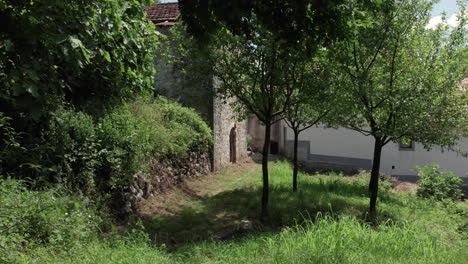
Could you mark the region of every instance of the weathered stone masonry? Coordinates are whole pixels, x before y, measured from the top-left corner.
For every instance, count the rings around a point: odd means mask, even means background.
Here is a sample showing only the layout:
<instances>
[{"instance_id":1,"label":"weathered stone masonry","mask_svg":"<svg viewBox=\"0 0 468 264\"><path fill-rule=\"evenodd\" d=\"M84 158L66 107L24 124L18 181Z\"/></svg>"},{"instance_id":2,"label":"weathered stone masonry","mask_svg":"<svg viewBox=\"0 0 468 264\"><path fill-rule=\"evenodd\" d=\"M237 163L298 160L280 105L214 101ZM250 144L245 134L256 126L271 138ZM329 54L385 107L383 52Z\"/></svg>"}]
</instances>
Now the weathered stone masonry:
<instances>
[{"instance_id":1,"label":"weathered stone masonry","mask_svg":"<svg viewBox=\"0 0 468 264\"><path fill-rule=\"evenodd\" d=\"M230 135L231 129L235 127L236 142L235 147L236 151L236 160L239 160L243 157L247 156L247 125L246 121L237 121L237 116L236 116L229 104L235 99L231 99L227 102L225 104L221 98L214 98L213 109L213 135L214 139L213 154L213 162L214 170L218 170L230 162Z\"/></svg>"},{"instance_id":2,"label":"weathered stone masonry","mask_svg":"<svg viewBox=\"0 0 468 264\"><path fill-rule=\"evenodd\" d=\"M162 56L158 56L155 60L157 72L155 76L155 88L157 93L177 101L185 106L194 108L202 117L212 129L214 142L211 152L211 170L218 170L229 164L231 159L230 154L232 150L230 143L230 133L232 128L235 127L235 152L236 160L240 160L243 157L247 156L247 121L238 121L236 114L230 105L234 99L230 99L225 102L221 99L215 96L215 90L219 87L219 83L214 80L213 76L205 73L195 72L182 72L176 65L162 61ZM166 3L164 4L155 4L147 10L151 20L155 23L159 32L167 36L170 41L171 37L169 28L177 22L178 8L177 3ZM191 64L195 64L203 62L203 58L199 57L195 57L185 63ZM162 47L169 50L167 51L174 53L171 49L172 44L169 42L168 47ZM178 54L172 54L174 57Z\"/></svg>"}]
</instances>

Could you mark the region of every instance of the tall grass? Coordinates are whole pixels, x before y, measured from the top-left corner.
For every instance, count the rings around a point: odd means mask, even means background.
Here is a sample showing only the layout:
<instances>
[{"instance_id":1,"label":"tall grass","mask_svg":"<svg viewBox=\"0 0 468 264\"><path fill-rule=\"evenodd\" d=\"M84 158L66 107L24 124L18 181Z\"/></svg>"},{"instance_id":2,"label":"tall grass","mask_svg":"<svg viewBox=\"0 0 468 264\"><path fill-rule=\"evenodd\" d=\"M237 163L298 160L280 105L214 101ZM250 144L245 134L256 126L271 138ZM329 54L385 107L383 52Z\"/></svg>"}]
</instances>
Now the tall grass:
<instances>
[{"instance_id":1,"label":"tall grass","mask_svg":"<svg viewBox=\"0 0 468 264\"><path fill-rule=\"evenodd\" d=\"M258 215L261 193L261 172L258 163L253 169L237 175L228 169L205 183L205 187L213 190L199 199L182 195L175 198L183 201L176 217L156 216L153 223L146 223L146 230L122 237L105 237L77 245L64 252L48 247L39 248L24 255L24 263L465 263L468 258L467 228L468 224L468 205L460 203L449 205L418 198L412 193L396 193L390 190L388 184L383 184L379 201L379 219L369 223L366 216L368 201L367 188L368 174L355 175L352 179L340 174L310 175L303 173L299 174L299 188L297 194L291 191L292 169L286 161L271 162L271 179L270 222L250 232L245 232L224 241L212 241L211 234L237 224L237 220L244 218L255 219ZM157 229L164 230L171 239L185 238L187 242L168 249L148 239L148 233L152 234Z\"/></svg>"},{"instance_id":2,"label":"tall grass","mask_svg":"<svg viewBox=\"0 0 468 264\"><path fill-rule=\"evenodd\" d=\"M304 225L286 228L279 233L255 234L238 241L196 244L183 249L176 257L178 263L463 263L467 256L462 245L454 245L449 243L441 238L418 232L412 224L396 225L388 223L375 227L362 223L353 217L345 216L338 219L326 216L317 218L315 222L309 221Z\"/></svg>"}]
</instances>

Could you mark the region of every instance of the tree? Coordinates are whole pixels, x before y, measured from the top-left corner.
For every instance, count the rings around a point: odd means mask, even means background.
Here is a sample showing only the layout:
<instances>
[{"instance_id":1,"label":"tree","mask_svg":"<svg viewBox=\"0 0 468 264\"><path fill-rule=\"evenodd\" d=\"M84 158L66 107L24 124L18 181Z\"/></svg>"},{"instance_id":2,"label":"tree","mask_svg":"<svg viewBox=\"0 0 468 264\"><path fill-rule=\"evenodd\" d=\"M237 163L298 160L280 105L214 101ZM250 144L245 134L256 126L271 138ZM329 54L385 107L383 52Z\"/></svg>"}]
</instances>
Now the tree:
<instances>
[{"instance_id":1,"label":"tree","mask_svg":"<svg viewBox=\"0 0 468 264\"><path fill-rule=\"evenodd\" d=\"M63 162L72 160L69 164L83 164L78 171L86 171L100 162L97 157L96 145L90 135L94 133L95 121L105 115L103 109L111 105L120 105L124 101L143 94L151 95L153 87L154 63L154 51L157 45L157 39L153 24L145 19L144 5L152 1L103 0L99 1L71 0L67 1L58 0L0 1L0 117L3 128L0 134L9 136L8 140L0 140L1 169L18 177L28 177L37 182L52 175L60 177L59 166L60 154ZM53 145L53 139L70 138L69 145L61 143ZM68 130L63 126L59 129L52 127L56 124L64 123L70 126ZM70 145L78 147L59 152ZM93 118L82 112L94 114ZM100 171L104 175L109 175L106 171Z\"/></svg>"},{"instance_id":2,"label":"tree","mask_svg":"<svg viewBox=\"0 0 468 264\"><path fill-rule=\"evenodd\" d=\"M447 148L451 148L467 129L467 108L466 93L461 92L458 85L466 75L466 66L463 66L461 53L466 52L466 14L463 9L459 26L450 33L447 27L440 27L434 31L425 28L428 21L432 3L412 0L399 0L397 1L383 1L381 11L367 10L357 2L351 3L350 8L354 9L352 18L349 23L355 28L349 39L335 45L332 52L339 67L343 72L341 100L349 107L343 110L351 113L343 122L344 126L374 138L374 156L369 186L370 198L369 212L373 215L376 211L380 163L383 147L390 142L413 140L422 144L427 148L436 145Z\"/></svg>"},{"instance_id":3,"label":"tree","mask_svg":"<svg viewBox=\"0 0 468 264\"><path fill-rule=\"evenodd\" d=\"M153 87L154 51L157 41L152 22L145 21L144 5L153 2L148 0L141 4L136 1L111 0L97 1L72 0L68 1L54 0L10 1L0 0L0 77L2 89L0 93L1 111L17 117L15 123L20 116L33 117L36 121L49 111L66 102L79 106L90 100L105 102L115 99L131 97L137 94L150 91Z\"/></svg>"},{"instance_id":4,"label":"tree","mask_svg":"<svg viewBox=\"0 0 468 264\"><path fill-rule=\"evenodd\" d=\"M303 131L319 123L324 122L327 116L334 116L329 114L337 106L334 101L333 88L331 81L333 80L332 73L327 66L328 61L324 51L316 53L315 58L305 60L299 65L298 69L299 74L295 78L295 82L293 82L293 92L290 106L285 110L284 117L287 125L293 130L294 136L293 161L293 183L292 188L293 192L297 192L298 159L297 155L299 134Z\"/></svg>"},{"instance_id":5,"label":"tree","mask_svg":"<svg viewBox=\"0 0 468 264\"><path fill-rule=\"evenodd\" d=\"M285 83L291 82L292 71L297 70L285 65L293 65L296 61L308 58L319 48L328 45L333 41L343 36L347 29L347 18L349 11L345 9L342 1L334 0L302 0L296 1L282 0L278 1L248 0L230 1L208 0L200 0L190 1L182 0L178 3L181 10L181 17L189 32L193 36L200 42L213 42L225 47L219 50L228 56L212 60L218 65L215 69L216 74L224 86L219 92L235 97L266 126L263 162L263 180L262 215L267 216L268 190L268 170L267 165L270 135L270 125L289 107L283 103L289 103L289 98L292 88ZM233 42L220 44L222 37ZM365 3L378 0L361 0Z\"/></svg>"},{"instance_id":6,"label":"tree","mask_svg":"<svg viewBox=\"0 0 468 264\"><path fill-rule=\"evenodd\" d=\"M290 99L295 87L294 83L299 72L297 67L300 56L293 49L281 48L281 43L274 41L271 33L259 27L255 33L255 38L249 39L231 34L227 30L218 34L211 53L211 59L214 76L221 82L217 93L227 98L233 97L237 100L235 106L237 110L252 113L265 125L265 137L262 156L263 187L261 216L264 220L268 215L269 178L268 171L268 160L270 145L271 125L278 120L290 104Z\"/></svg>"},{"instance_id":7,"label":"tree","mask_svg":"<svg viewBox=\"0 0 468 264\"><path fill-rule=\"evenodd\" d=\"M306 40L312 47L326 39L330 40L340 36L346 31L347 12L343 7L342 1L338 0L238 0L234 1L212 0L180 0L181 18L187 26L189 32L201 41L209 40L214 32L221 28L226 28L235 35L255 38L256 27L260 25L267 31L271 32L275 39L287 41L289 45L296 45ZM377 0L362 0L362 2L371 2ZM252 24L253 19L256 23Z\"/></svg>"}]
</instances>

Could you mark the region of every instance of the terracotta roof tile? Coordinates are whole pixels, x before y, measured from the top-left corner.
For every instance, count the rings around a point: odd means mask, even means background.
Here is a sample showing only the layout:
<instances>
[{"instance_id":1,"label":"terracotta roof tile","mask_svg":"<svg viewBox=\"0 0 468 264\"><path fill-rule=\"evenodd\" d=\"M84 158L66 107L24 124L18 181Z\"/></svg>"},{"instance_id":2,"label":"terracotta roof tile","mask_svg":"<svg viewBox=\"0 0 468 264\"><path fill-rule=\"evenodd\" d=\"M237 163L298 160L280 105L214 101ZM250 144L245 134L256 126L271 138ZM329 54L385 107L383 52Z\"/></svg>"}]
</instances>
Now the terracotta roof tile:
<instances>
[{"instance_id":1,"label":"terracotta roof tile","mask_svg":"<svg viewBox=\"0 0 468 264\"><path fill-rule=\"evenodd\" d=\"M146 19L151 21L157 25L171 25L175 24L177 18L180 13L179 10L178 3L157 3L159 4L154 4L146 8L147 15Z\"/></svg>"}]
</instances>

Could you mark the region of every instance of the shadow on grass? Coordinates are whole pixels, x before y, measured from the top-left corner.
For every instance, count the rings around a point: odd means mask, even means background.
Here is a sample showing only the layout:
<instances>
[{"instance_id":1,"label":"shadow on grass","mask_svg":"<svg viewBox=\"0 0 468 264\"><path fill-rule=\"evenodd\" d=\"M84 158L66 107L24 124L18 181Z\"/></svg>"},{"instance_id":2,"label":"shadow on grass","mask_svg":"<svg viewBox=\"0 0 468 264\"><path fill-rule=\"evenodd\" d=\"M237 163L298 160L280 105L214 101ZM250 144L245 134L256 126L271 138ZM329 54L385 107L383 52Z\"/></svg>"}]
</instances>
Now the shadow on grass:
<instances>
[{"instance_id":1,"label":"shadow on grass","mask_svg":"<svg viewBox=\"0 0 468 264\"><path fill-rule=\"evenodd\" d=\"M171 216L149 215L143 216L143 221L153 240L158 244L164 243L170 247L177 247L189 242L212 240L216 238L221 239L226 239L239 237L243 234L237 230L241 220L246 219L253 221L255 227L255 232L270 232L279 230L283 227L301 224L306 220L314 219L317 214L328 214L336 217L345 214L354 216L365 221L367 217L368 201L368 194L367 187L355 182L346 182L342 180L325 180L319 179L312 182L302 182L297 193L293 193L289 185L283 184L275 185L270 187L269 220L263 223L258 222L260 209L261 187L249 187L221 192L213 196L192 197L193 203L180 209L176 215ZM389 213L380 211L376 223L390 219L395 220ZM394 200L384 194L384 199L389 199L385 202L390 204Z\"/></svg>"}]
</instances>

